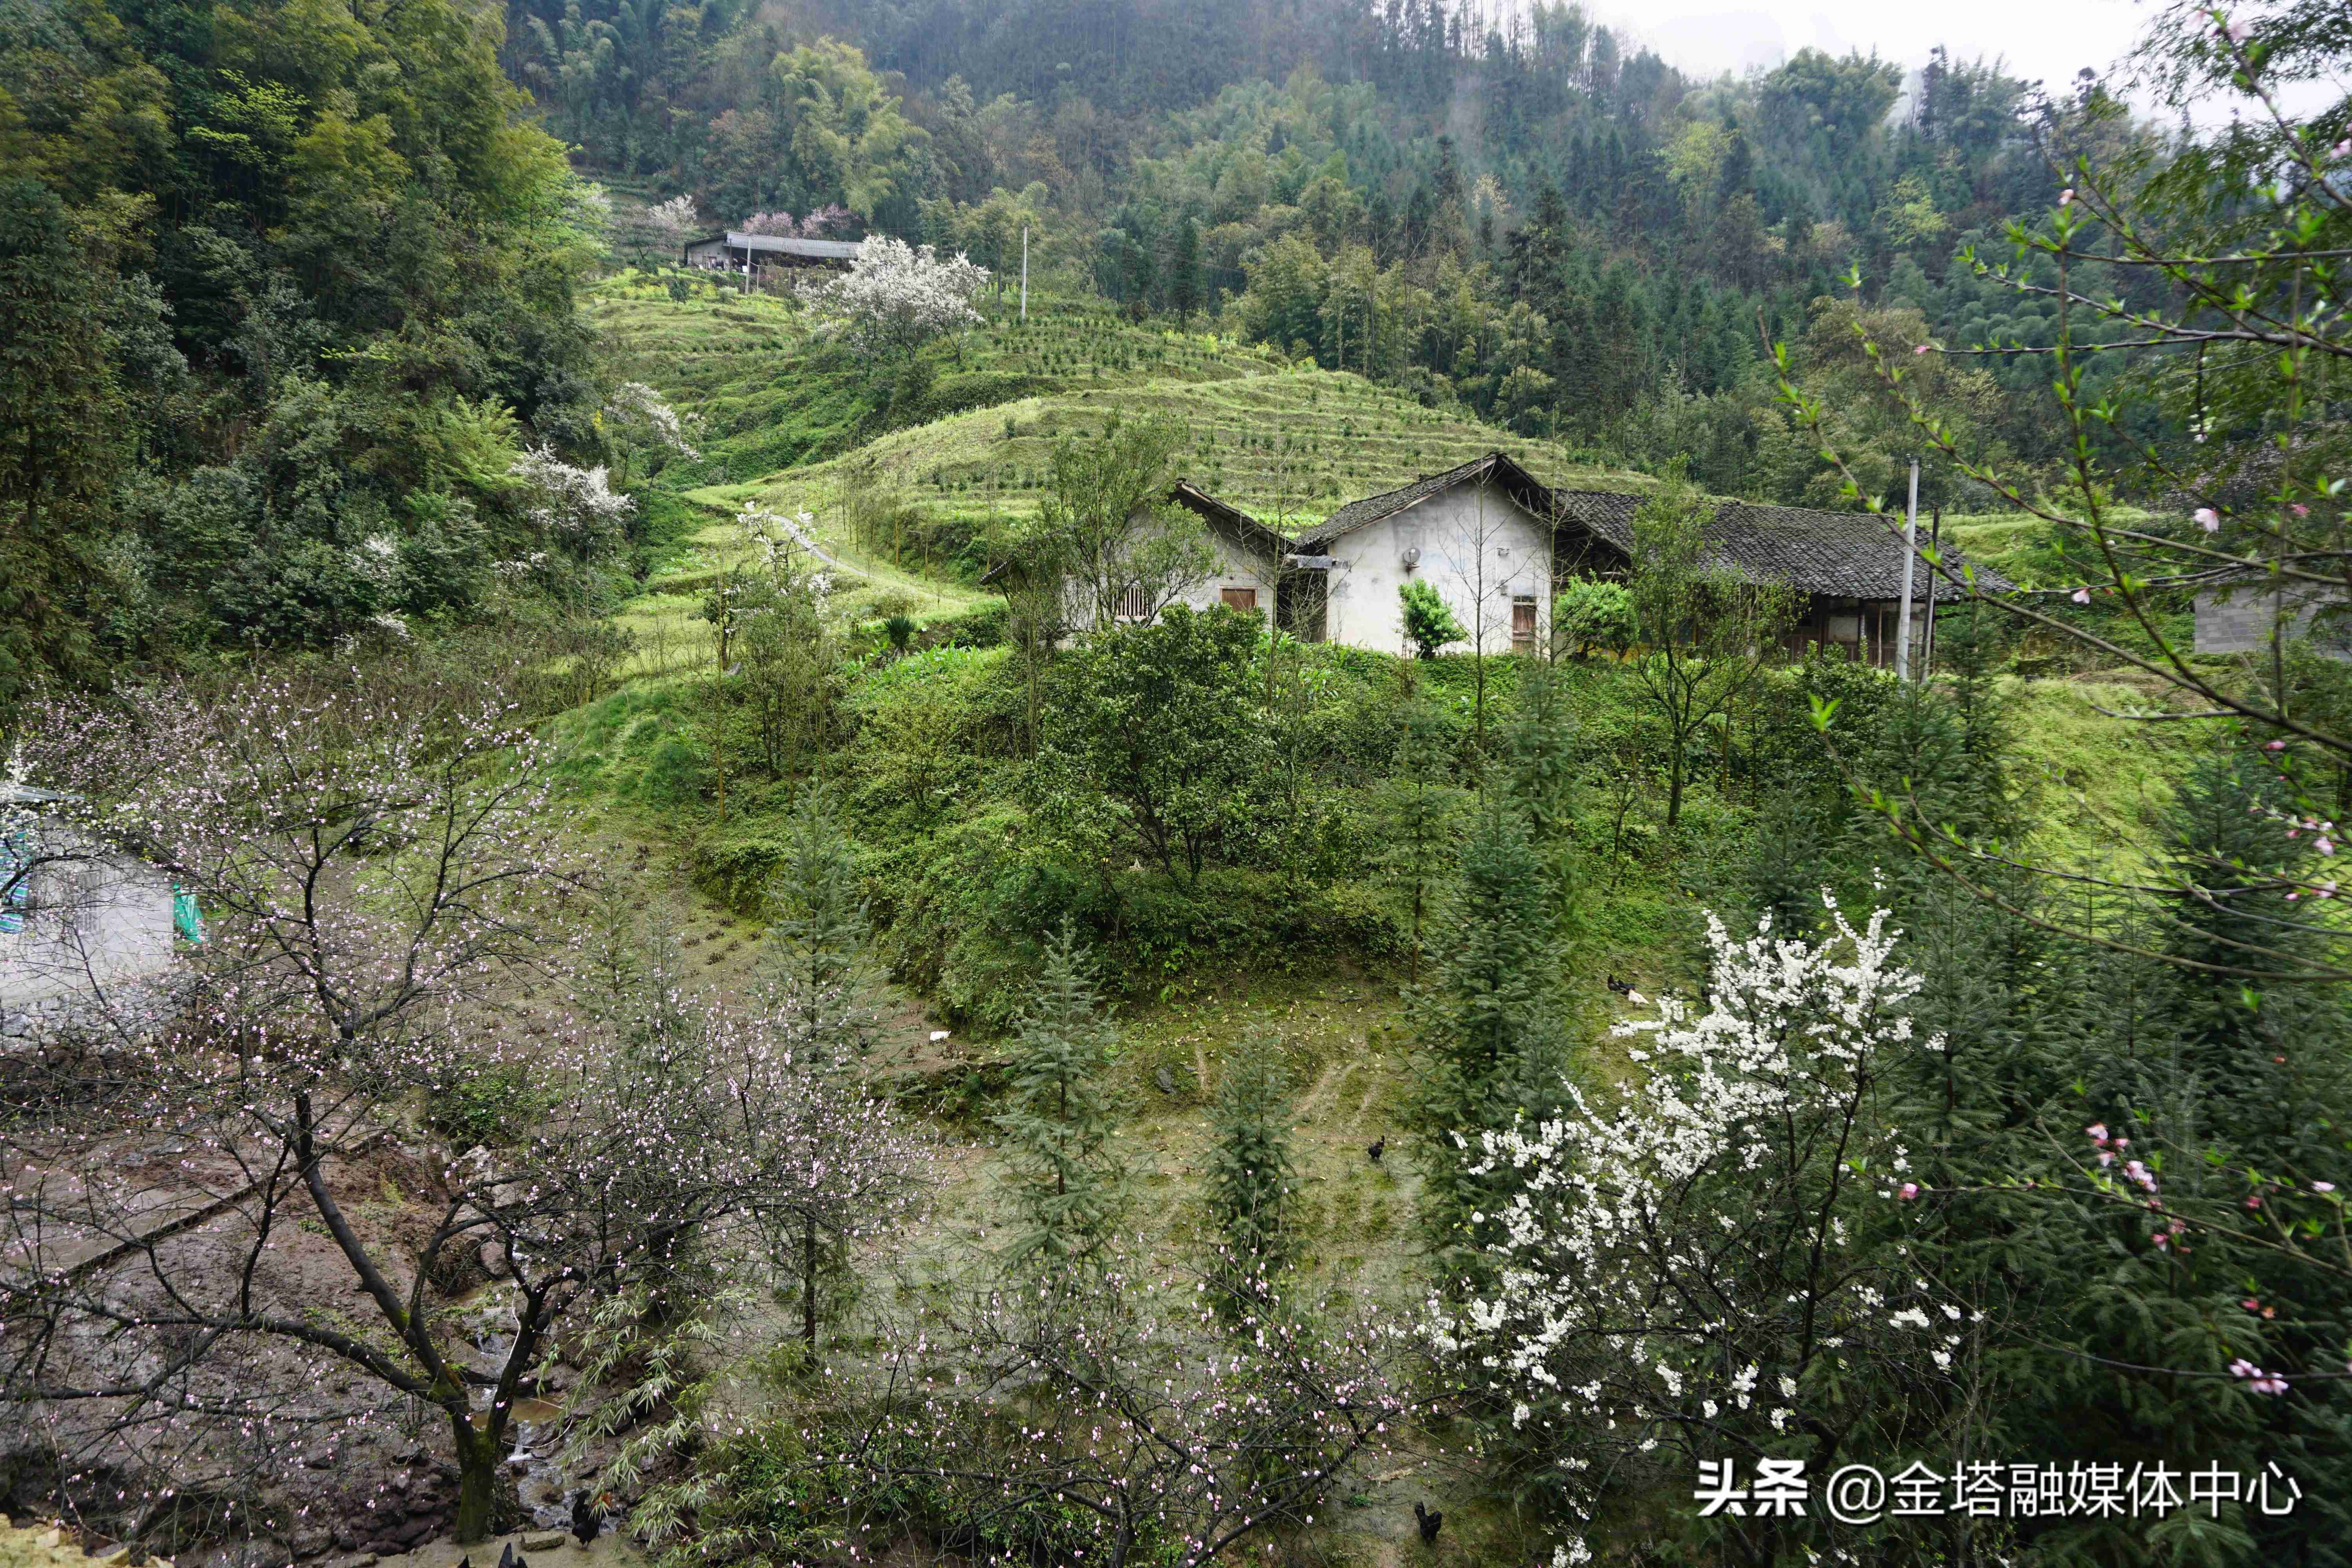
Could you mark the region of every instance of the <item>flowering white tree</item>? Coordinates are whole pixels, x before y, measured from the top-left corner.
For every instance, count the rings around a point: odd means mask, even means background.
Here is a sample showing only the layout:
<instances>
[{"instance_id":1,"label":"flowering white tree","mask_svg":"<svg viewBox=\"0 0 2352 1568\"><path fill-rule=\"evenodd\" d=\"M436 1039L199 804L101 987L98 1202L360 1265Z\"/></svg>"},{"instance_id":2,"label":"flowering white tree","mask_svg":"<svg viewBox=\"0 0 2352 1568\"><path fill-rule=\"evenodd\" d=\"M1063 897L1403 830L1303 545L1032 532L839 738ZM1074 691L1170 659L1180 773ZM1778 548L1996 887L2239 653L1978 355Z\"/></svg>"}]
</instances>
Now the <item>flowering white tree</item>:
<instances>
[{"instance_id":1,"label":"flowering white tree","mask_svg":"<svg viewBox=\"0 0 2352 1568\"><path fill-rule=\"evenodd\" d=\"M635 507L633 500L612 489L606 468L582 468L561 461L550 447L543 447L526 452L512 464L509 476L521 482L533 496L527 514L550 538L583 561L596 558L617 542Z\"/></svg>"},{"instance_id":2,"label":"flowering white tree","mask_svg":"<svg viewBox=\"0 0 2352 1568\"><path fill-rule=\"evenodd\" d=\"M862 354L909 353L932 338L982 320L971 303L990 274L961 254L941 260L929 245L915 248L894 237L877 235L866 239L849 273L801 286L801 296L827 324L827 330Z\"/></svg>"},{"instance_id":3,"label":"flowering white tree","mask_svg":"<svg viewBox=\"0 0 2352 1568\"><path fill-rule=\"evenodd\" d=\"M673 249L680 248L689 237L704 232L708 226L690 195L682 195L646 209L646 227Z\"/></svg>"},{"instance_id":4,"label":"flowering white tree","mask_svg":"<svg viewBox=\"0 0 2352 1568\"><path fill-rule=\"evenodd\" d=\"M846 231L856 221L846 208L837 204L828 204L811 209L804 217L797 219L787 210L759 212L745 219L740 227L742 232L787 237L824 238Z\"/></svg>"},{"instance_id":5,"label":"flowering white tree","mask_svg":"<svg viewBox=\"0 0 2352 1568\"><path fill-rule=\"evenodd\" d=\"M919 1190L919 1160L887 1112L856 1084L806 1070L795 1022L761 1009L722 1012L677 994L658 970L619 990L587 976L565 912L587 885L558 837L549 754L499 694L422 685L404 691L260 678L211 700L179 686L140 692L124 707L59 701L33 714L25 752L34 776L71 792L85 832L159 864L201 899L209 930L183 977L177 1019L152 1036L53 1067L58 1078L0 1119L13 1180L0 1300L8 1391L64 1447L58 1474L86 1477L117 1534L139 1530L148 1503L237 1470L263 1477L318 1423L364 1427L403 1400L440 1415L459 1467L456 1531L468 1541L488 1531L513 1417L569 1315L643 1280L658 1286L690 1248L720 1257L735 1226L746 1256L772 1227L820 1204L834 1226L886 1225ZM414 1115L481 1083L509 1085L513 1114L480 1144L423 1142ZM488 1342L450 1300L487 1279L498 1282ZM396 1195L370 1161L388 1146L404 1159ZM158 1165L145 1146L164 1132L185 1152ZM147 1497L122 1497L124 1474L140 1476Z\"/></svg>"},{"instance_id":6,"label":"flowering white tree","mask_svg":"<svg viewBox=\"0 0 2352 1568\"><path fill-rule=\"evenodd\" d=\"M1578 1516L1588 1517L1604 1485L1652 1464L1658 1449L1687 1460L1794 1456L1819 1468L1863 1437L1878 1461L1930 1437L1950 1405L1956 1356L1974 1326L1971 1314L1933 1294L1891 1227L1916 1193L1900 1138L1874 1111L1881 1059L1893 1052L1941 1049L1941 1039L1915 1040L1905 1007L1920 981L1894 963L1884 910L1858 931L1831 905L1834 933L1819 946L1759 933L1738 942L1710 915L1711 1006L1696 1019L1667 997L1656 1019L1621 1025L1619 1034L1650 1043L1633 1050L1633 1081L1610 1096L1570 1086L1570 1113L1540 1125L1478 1134L1479 1172L1509 1173L1490 1291L1458 1306L1433 1306L1429 1331L1472 1394ZM1806 1531L1806 1520L1729 1521L1737 1530Z\"/></svg>"},{"instance_id":7,"label":"flowering white tree","mask_svg":"<svg viewBox=\"0 0 2352 1568\"><path fill-rule=\"evenodd\" d=\"M642 383L625 382L615 387L604 405L598 417L599 429L619 460L619 482L625 487L637 458L678 456L690 461L698 459L700 454L689 438L689 423L699 423L677 413L655 389Z\"/></svg>"}]
</instances>

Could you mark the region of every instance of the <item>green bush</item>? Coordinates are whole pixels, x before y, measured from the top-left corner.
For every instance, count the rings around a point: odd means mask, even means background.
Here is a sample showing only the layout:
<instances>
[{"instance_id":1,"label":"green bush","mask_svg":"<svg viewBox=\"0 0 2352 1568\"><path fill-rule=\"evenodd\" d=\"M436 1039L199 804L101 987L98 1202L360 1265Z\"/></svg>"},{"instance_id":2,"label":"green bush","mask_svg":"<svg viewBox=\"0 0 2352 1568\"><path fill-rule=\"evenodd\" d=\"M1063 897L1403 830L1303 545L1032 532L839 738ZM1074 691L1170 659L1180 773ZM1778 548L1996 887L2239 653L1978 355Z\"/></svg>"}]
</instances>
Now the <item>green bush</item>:
<instances>
[{"instance_id":1,"label":"green bush","mask_svg":"<svg viewBox=\"0 0 2352 1568\"><path fill-rule=\"evenodd\" d=\"M469 1065L429 1100L424 1116L427 1125L459 1147L511 1145L525 1136L530 1121L547 1109L552 1100L544 1090L534 1088L530 1070L520 1064Z\"/></svg>"},{"instance_id":2,"label":"green bush","mask_svg":"<svg viewBox=\"0 0 2352 1568\"><path fill-rule=\"evenodd\" d=\"M1009 623L1009 605L1002 599L992 599L954 616L933 620L925 630L925 640L935 645L975 648L992 648L1003 645Z\"/></svg>"},{"instance_id":3,"label":"green bush","mask_svg":"<svg viewBox=\"0 0 2352 1568\"><path fill-rule=\"evenodd\" d=\"M730 828L712 827L696 838L689 854L689 874L697 889L714 901L746 916L756 916L763 910L769 885L790 849L786 837L764 824L740 821Z\"/></svg>"}]
</instances>

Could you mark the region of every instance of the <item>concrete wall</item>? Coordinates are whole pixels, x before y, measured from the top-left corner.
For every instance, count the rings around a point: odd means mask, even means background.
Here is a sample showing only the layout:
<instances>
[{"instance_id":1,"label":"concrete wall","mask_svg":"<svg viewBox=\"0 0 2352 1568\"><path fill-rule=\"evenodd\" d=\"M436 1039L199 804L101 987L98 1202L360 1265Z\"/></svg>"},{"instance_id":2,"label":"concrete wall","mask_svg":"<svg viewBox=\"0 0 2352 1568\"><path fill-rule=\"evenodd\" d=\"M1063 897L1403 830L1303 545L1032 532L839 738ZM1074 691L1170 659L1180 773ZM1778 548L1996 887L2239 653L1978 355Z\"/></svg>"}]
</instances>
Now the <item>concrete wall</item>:
<instances>
[{"instance_id":1,"label":"concrete wall","mask_svg":"<svg viewBox=\"0 0 2352 1568\"><path fill-rule=\"evenodd\" d=\"M2278 598L2252 586L2226 594L2210 589L2198 594L2195 602L2195 629L2193 651L2200 654L2229 654L2268 649L2278 609ZM2313 599L2305 599L2292 612L2289 639L2308 635L2315 650L2337 658L2352 658L2352 626L2341 612L2315 626L2318 590L2313 590Z\"/></svg>"},{"instance_id":2,"label":"concrete wall","mask_svg":"<svg viewBox=\"0 0 2352 1568\"><path fill-rule=\"evenodd\" d=\"M1271 626L1274 614L1278 562L1213 524L1206 530L1209 542L1218 556L1217 568L1209 577L1180 595L1180 601L1199 611L1223 604L1227 589L1255 593L1255 611L1262 622Z\"/></svg>"},{"instance_id":3,"label":"concrete wall","mask_svg":"<svg viewBox=\"0 0 2352 1568\"><path fill-rule=\"evenodd\" d=\"M1174 601L1202 611L1221 604L1226 589L1255 591L1256 615L1268 625L1272 623L1278 562L1236 535L1213 524L1205 527L1205 536L1217 560L1211 574L1177 595ZM1071 583L1066 614L1072 626L1082 628L1093 625L1092 596L1084 584Z\"/></svg>"},{"instance_id":4,"label":"concrete wall","mask_svg":"<svg viewBox=\"0 0 2352 1568\"><path fill-rule=\"evenodd\" d=\"M173 893L169 879L152 867L112 854L98 852L55 818L36 818L34 857L68 856L36 865L29 880L22 930L0 934L0 1010L15 1011L51 998L89 997L100 989L162 973L173 959Z\"/></svg>"},{"instance_id":5,"label":"concrete wall","mask_svg":"<svg viewBox=\"0 0 2352 1568\"><path fill-rule=\"evenodd\" d=\"M1535 648L1541 649L1549 637L1551 591L1549 530L1497 487L1464 484L1332 540L1326 633L1328 641L1395 654L1409 652L1402 632L1400 588L1412 576L1433 582L1472 638L1450 649L1461 653L1481 646L1487 654L1511 652L1513 598L1532 596L1536 611ZM1403 554L1413 548L1420 552L1415 566L1405 567Z\"/></svg>"}]
</instances>

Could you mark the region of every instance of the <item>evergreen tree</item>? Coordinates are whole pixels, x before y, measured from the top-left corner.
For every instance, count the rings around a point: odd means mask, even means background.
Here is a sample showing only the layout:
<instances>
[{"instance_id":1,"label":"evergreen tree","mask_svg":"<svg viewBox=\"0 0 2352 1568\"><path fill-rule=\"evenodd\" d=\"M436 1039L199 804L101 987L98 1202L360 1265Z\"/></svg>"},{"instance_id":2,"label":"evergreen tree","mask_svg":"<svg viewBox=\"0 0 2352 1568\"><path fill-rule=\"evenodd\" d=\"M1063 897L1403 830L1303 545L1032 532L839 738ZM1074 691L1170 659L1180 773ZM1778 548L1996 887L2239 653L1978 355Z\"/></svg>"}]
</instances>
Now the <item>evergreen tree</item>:
<instances>
[{"instance_id":1,"label":"evergreen tree","mask_svg":"<svg viewBox=\"0 0 2352 1568\"><path fill-rule=\"evenodd\" d=\"M785 852L768 893L769 924L765 940L767 978L782 1002L806 1020L813 1036L846 1059L862 1058L870 1046L874 1018L867 966L868 922L853 847L829 796L813 787L803 792L786 828Z\"/></svg>"},{"instance_id":2,"label":"evergreen tree","mask_svg":"<svg viewBox=\"0 0 2352 1568\"><path fill-rule=\"evenodd\" d=\"M98 554L116 477L129 454L121 438L124 408L106 339L107 289L60 199L31 179L0 184L0 714L44 673L87 674L92 652L76 603L100 576Z\"/></svg>"},{"instance_id":3,"label":"evergreen tree","mask_svg":"<svg viewBox=\"0 0 2352 1568\"><path fill-rule=\"evenodd\" d=\"M1221 1076L1213 1113L1216 1142L1208 1162L1208 1205L1223 1247L1218 1275L1234 1306L1265 1296L1266 1282L1289 1264L1295 1241L1293 1215L1297 1183L1288 1147L1290 1101L1280 1039L1260 1026L1244 1034Z\"/></svg>"},{"instance_id":4,"label":"evergreen tree","mask_svg":"<svg viewBox=\"0 0 2352 1568\"><path fill-rule=\"evenodd\" d=\"M1046 944L1030 1005L1019 1021L1013 1051L1011 1103L993 1121L1007 1135L1017 1223L1004 1257L1012 1263L1045 1268L1095 1257L1111 1238L1127 1201L1124 1164L1114 1143L1113 1110L1099 1075L1116 1048L1117 1030L1105 1019L1075 931L1068 926Z\"/></svg>"},{"instance_id":5,"label":"evergreen tree","mask_svg":"<svg viewBox=\"0 0 2352 1568\"><path fill-rule=\"evenodd\" d=\"M1177 221L1173 230L1164 296L1181 324L1202 304L1202 287L1198 225L1189 216Z\"/></svg>"},{"instance_id":6,"label":"evergreen tree","mask_svg":"<svg viewBox=\"0 0 2352 1568\"><path fill-rule=\"evenodd\" d=\"M1451 737L1439 711L1407 685L1399 697L1397 739L1391 764L1381 786L1379 808L1383 829L1381 869L1399 900L1398 916L1407 930L1407 986L1418 986L1431 908L1444 862L1453 813L1463 792L1450 782ZM1401 677L1410 680L1411 665L1400 665Z\"/></svg>"},{"instance_id":7,"label":"evergreen tree","mask_svg":"<svg viewBox=\"0 0 2352 1568\"><path fill-rule=\"evenodd\" d=\"M1425 1176L1421 1213L1433 1250L1446 1259L1450 1284L1475 1268L1495 1220L1503 1176L1473 1174L1476 1132L1506 1127L1519 1116L1538 1117L1559 1097L1567 1039L1557 1004L1560 921L1547 865L1530 836L1525 807L1500 789L1491 789L1465 846L1439 947L1446 957L1430 985L1409 1004L1413 1032L1425 1058L1411 1117Z\"/></svg>"}]
</instances>

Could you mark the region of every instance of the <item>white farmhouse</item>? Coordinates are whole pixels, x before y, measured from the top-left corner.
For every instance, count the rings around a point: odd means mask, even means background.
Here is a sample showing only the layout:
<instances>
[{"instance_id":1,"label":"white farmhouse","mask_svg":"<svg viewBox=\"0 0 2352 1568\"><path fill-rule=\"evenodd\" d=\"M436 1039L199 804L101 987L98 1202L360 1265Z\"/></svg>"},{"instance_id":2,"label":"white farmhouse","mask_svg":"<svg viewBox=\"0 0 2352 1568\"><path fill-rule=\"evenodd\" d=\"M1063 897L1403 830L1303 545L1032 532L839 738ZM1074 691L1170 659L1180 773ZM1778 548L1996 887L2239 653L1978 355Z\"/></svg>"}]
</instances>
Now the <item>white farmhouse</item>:
<instances>
[{"instance_id":1,"label":"white farmhouse","mask_svg":"<svg viewBox=\"0 0 2352 1568\"><path fill-rule=\"evenodd\" d=\"M1297 638L1406 654L1399 589L1415 578L1433 584L1466 633L1462 650L1490 654L1538 650L1549 642L1552 597L1571 576L1621 577L1630 570L1638 495L1550 489L1503 452L1492 452L1458 467L1353 502L1291 539L1186 481L1170 498L1202 517L1217 556L1217 572L1179 596L1199 609L1222 604L1259 616ZM1780 582L1798 591L1800 606L1787 640L1791 655L1819 647L1881 667L1893 664L1906 550L1887 518L1723 500L1701 531L1718 563L1748 580ZM1932 639L1933 606L1965 595L1921 558L1912 563L1914 657ZM2000 593L2012 584L1947 546L1937 552L1949 572L1969 571L1978 588ZM1122 606L1122 619L1146 619L1160 607L1139 602Z\"/></svg>"}]
</instances>

